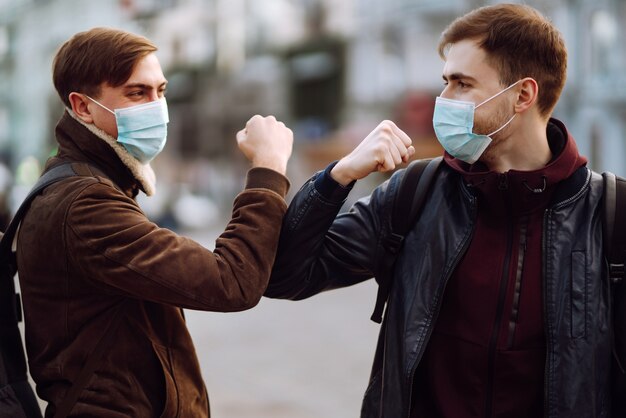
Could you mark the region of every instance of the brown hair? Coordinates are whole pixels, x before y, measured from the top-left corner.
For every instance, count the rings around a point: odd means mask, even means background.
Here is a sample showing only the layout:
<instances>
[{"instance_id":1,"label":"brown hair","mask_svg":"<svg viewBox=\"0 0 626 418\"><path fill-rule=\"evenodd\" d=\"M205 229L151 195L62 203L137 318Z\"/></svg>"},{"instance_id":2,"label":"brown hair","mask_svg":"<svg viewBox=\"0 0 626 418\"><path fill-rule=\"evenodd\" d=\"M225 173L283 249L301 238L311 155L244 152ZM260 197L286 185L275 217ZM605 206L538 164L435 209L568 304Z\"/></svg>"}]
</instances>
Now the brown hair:
<instances>
[{"instance_id":1,"label":"brown hair","mask_svg":"<svg viewBox=\"0 0 626 418\"><path fill-rule=\"evenodd\" d=\"M129 79L138 60L157 50L156 46L144 37L120 30L108 28L94 28L88 31L77 33L62 45L56 55L53 62L53 80L55 88L66 106L71 107L68 96L72 92L79 92L94 96L99 96L101 83L107 83L114 87L120 86Z\"/></svg>"},{"instance_id":2,"label":"brown hair","mask_svg":"<svg viewBox=\"0 0 626 418\"><path fill-rule=\"evenodd\" d=\"M501 84L507 86L525 77L532 77L539 85L538 106L541 116L549 116L556 104L566 80L567 52L562 36L552 23L536 10L528 6L516 4L499 4L476 9L452 22L442 33L438 49L440 56L444 59L449 45L464 40L476 40L478 44L487 54L489 63L499 72Z\"/></svg>"}]
</instances>

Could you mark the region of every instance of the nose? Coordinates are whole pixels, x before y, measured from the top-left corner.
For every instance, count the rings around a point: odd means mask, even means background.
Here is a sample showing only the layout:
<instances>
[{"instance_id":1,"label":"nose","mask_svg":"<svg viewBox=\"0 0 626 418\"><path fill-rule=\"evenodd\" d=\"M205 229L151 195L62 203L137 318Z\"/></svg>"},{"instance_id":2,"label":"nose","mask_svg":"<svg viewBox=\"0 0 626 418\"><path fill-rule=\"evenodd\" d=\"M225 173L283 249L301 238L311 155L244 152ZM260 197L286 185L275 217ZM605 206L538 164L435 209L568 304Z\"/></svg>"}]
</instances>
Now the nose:
<instances>
[{"instance_id":1,"label":"nose","mask_svg":"<svg viewBox=\"0 0 626 418\"><path fill-rule=\"evenodd\" d=\"M160 98L159 94L157 89L151 89L149 93L149 100L150 102L159 100Z\"/></svg>"}]
</instances>

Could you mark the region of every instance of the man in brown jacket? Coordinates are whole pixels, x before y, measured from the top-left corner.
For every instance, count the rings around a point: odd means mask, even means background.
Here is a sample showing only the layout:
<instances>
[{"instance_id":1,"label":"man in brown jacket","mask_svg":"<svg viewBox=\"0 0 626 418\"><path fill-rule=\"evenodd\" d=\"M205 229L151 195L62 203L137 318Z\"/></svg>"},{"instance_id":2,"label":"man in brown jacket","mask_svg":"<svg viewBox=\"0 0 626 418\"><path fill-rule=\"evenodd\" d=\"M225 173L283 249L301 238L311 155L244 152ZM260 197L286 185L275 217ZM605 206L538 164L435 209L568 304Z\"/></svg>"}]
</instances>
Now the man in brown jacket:
<instances>
[{"instance_id":1,"label":"man in brown jacket","mask_svg":"<svg viewBox=\"0 0 626 418\"><path fill-rule=\"evenodd\" d=\"M286 207L284 197L289 185L284 173L292 147L292 132L273 117L254 116L237 136L239 148L252 163L244 190L236 197L231 220L212 252L195 242L151 223L134 200L139 191L151 196L155 190L155 176L148 162L164 147L168 117L164 95L167 82L155 54L156 47L146 38L114 29L97 28L74 35L59 49L53 64L54 84L67 109L55 129L59 152L46 163L46 170L68 161L81 176L68 178L49 187L34 201L21 226L17 242L17 257L26 321L26 343L31 373L39 396L48 403L45 416L168 417L209 417L209 403L196 356L181 308L226 312L244 310L255 306L266 288Z\"/></svg>"}]
</instances>

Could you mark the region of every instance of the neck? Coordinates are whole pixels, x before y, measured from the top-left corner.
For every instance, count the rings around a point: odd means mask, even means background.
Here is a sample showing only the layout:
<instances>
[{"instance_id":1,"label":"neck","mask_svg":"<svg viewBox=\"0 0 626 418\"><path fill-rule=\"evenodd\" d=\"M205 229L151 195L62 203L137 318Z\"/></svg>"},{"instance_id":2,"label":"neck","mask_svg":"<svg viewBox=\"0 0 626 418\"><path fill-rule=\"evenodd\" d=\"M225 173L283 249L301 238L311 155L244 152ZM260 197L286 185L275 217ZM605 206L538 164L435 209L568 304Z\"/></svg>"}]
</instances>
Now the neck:
<instances>
[{"instance_id":1,"label":"neck","mask_svg":"<svg viewBox=\"0 0 626 418\"><path fill-rule=\"evenodd\" d=\"M533 171L545 167L552 158L552 153L548 143L546 131L547 121L542 121L538 123L523 123L526 121L520 120L518 124L512 124L506 129L495 135L494 141L490 147L486 151L481 159L487 166L492 171L503 173L510 170L525 171ZM498 138L499 134L503 136Z\"/></svg>"}]
</instances>

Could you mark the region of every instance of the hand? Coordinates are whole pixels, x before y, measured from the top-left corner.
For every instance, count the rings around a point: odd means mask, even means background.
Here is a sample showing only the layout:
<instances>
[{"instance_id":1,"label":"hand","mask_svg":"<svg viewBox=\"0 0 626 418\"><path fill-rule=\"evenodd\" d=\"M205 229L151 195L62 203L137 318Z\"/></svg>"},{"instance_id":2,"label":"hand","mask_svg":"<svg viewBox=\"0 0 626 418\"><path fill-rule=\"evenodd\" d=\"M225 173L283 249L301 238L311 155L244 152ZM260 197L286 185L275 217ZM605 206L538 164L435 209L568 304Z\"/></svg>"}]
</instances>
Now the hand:
<instances>
[{"instance_id":1,"label":"hand","mask_svg":"<svg viewBox=\"0 0 626 418\"><path fill-rule=\"evenodd\" d=\"M255 115L246 123L246 127L237 133L237 138L238 146L248 160L251 161L253 167L263 167L272 169L284 175L286 173L287 163L292 152L293 140L293 132L273 116L263 117L259 115Z\"/></svg>"},{"instance_id":2,"label":"hand","mask_svg":"<svg viewBox=\"0 0 626 418\"><path fill-rule=\"evenodd\" d=\"M345 186L355 180L363 178L375 171L384 172L393 170L397 165L408 161L415 152L411 139L391 121L385 120L378 125L352 152L340 160L331 171L331 177L339 183Z\"/></svg>"}]
</instances>

